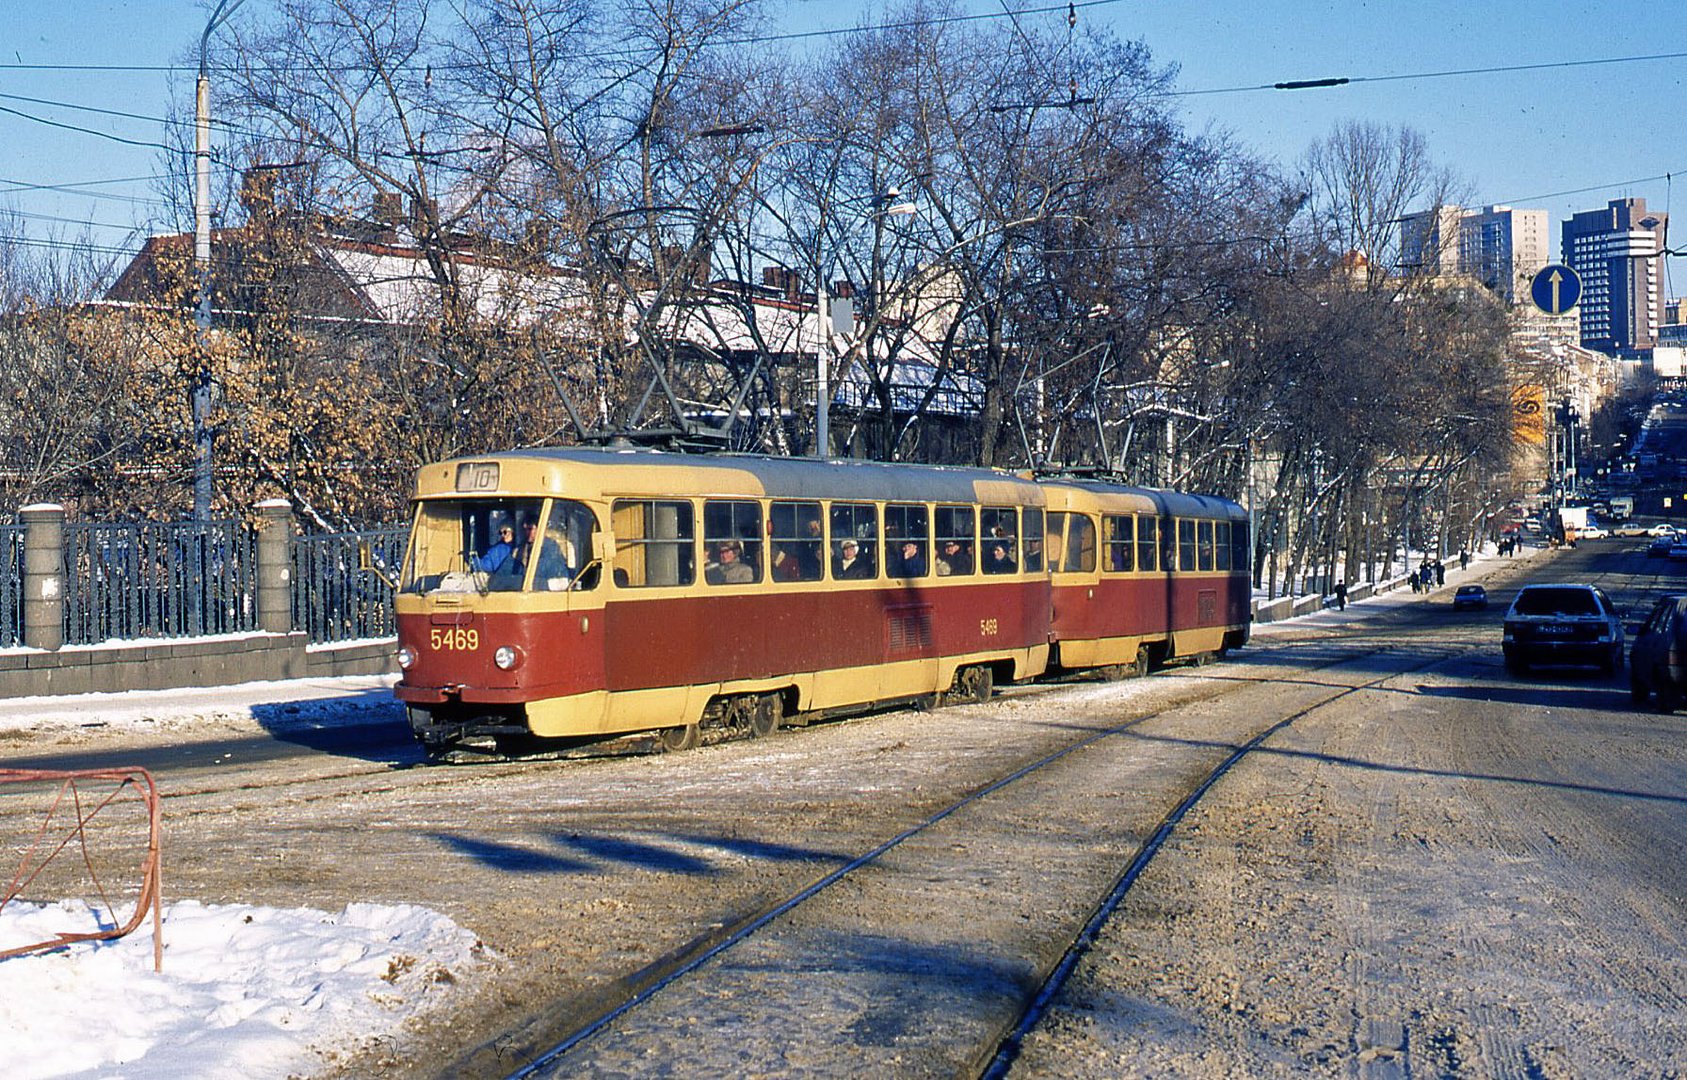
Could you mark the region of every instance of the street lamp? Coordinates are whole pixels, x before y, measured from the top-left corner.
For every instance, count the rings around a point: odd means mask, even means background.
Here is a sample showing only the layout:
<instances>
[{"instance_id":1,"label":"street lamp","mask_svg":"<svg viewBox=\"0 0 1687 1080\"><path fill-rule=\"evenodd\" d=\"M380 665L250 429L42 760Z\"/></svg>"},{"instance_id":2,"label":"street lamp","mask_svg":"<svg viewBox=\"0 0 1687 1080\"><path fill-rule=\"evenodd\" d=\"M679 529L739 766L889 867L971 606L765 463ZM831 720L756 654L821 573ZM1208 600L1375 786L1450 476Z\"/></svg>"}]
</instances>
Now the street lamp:
<instances>
[{"instance_id":1,"label":"street lamp","mask_svg":"<svg viewBox=\"0 0 1687 1080\"><path fill-rule=\"evenodd\" d=\"M200 353L200 364L189 388L195 450L194 489L194 519L200 522L209 521L213 494L212 460L213 436L209 420L214 388L208 357L211 318L210 137L209 81L207 57L209 37L245 0L220 0L207 23L201 38L199 67L196 87L195 212L195 260L198 290L195 319Z\"/></svg>"},{"instance_id":2,"label":"street lamp","mask_svg":"<svg viewBox=\"0 0 1687 1080\"><path fill-rule=\"evenodd\" d=\"M829 419L830 385L830 367L828 323L830 319L830 303L826 281L826 263L817 245L816 259L816 314L816 362L817 366L816 407L816 456L823 458L830 457ZM853 226L837 243L840 248L864 223L880 221L887 216L906 216L915 213L917 208L913 202L893 202L901 196L899 187L891 186L881 194L870 197L873 210ZM816 245L823 243L824 227L822 222Z\"/></svg>"}]
</instances>

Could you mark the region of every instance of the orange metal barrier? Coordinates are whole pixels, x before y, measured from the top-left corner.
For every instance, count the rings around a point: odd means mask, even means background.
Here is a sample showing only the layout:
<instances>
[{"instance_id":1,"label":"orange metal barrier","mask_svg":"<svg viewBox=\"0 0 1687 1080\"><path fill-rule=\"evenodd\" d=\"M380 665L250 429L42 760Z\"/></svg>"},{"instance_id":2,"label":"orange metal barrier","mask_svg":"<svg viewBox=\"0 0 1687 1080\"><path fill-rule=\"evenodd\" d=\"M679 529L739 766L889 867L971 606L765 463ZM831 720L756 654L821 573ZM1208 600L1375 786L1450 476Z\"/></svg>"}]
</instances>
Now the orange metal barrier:
<instances>
[{"instance_id":1,"label":"orange metal barrier","mask_svg":"<svg viewBox=\"0 0 1687 1080\"><path fill-rule=\"evenodd\" d=\"M150 909L153 918L155 970L162 971L161 816L158 790L150 773L142 767L67 771L0 769L0 784L57 784L57 790L32 841L25 847L19 869L0 898L0 911L40 878L50 865L69 850L79 854L93 891L110 914L111 930L57 934L52 939L0 952L0 960L34 952L60 949L76 942L117 939L137 929ZM138 800L146 814L148 835L134 911L127 921L117 926L117 909L109 898L91 846L95 833L92 826L109 822L115 813L114 806ZM107 853L98 852L102 866L109 860Z\"/></svg>"}]
</instances>

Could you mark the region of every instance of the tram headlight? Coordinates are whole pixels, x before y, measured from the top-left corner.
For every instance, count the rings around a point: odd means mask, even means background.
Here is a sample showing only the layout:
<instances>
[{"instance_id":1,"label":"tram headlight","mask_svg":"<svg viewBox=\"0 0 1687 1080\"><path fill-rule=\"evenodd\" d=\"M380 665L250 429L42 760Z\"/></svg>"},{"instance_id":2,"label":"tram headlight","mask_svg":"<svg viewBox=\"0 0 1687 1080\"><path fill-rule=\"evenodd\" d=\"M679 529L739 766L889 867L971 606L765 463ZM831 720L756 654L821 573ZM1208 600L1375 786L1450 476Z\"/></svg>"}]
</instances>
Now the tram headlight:
<instances>
[{"instance_id":1,"label":"tram headlight","mask_svg":"<svg viewBox=\"0 0 1687 1080\"><path fill-rule=\"evenodd\" d=\"M401 669L407 670L412 667L416 659L416 653L408 646L401 646L397 652L397 661Z\"/></svg>"},{"instance_id":2,"label":"tram headlight","mask_svg":"<svg viewBox=\"0 0 1687 1080\"><path fill-rule=\"evenodd\" d=\"M495 651L493 657L495 665L500 669L507 671L512 670L518 666L521 660L521 654L514 646L499 646Z\"/></svg>"}]
</instances>

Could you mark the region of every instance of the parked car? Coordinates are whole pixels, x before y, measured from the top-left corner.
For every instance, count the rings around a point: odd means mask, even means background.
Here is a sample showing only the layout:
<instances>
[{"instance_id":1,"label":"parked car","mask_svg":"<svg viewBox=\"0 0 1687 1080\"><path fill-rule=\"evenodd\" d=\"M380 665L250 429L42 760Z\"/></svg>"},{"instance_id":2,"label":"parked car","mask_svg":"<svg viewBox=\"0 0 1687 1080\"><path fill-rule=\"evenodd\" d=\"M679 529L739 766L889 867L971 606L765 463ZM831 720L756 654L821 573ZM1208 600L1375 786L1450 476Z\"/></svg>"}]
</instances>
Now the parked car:
<instances>
[{"instance_id":1,"label":"parked car","mask_svg":"<svg viewBox=\"0 0 1687 1080\"><path fill-rule=\"evenodd\" d=\"M1630 683L1632 699L1636 705L1644 704L1655 693L1660 710L1673 711L1687 695L1687 595L1671 594L1659 598L1637 630L1630 656Z\"/></svg>"},{"instance_id":2,"label":"parked car","mask_svg":"<svg viewBox=\"0 0 1687 1080\"><path fill-rule=\"evenodd\" d=\"M1624 660L1624 629L1616 609L1602 589L1589 584L1532 584L1522 587L1505 616L1502 645L1506 666L1513 674L1523 674L1536 664L1596 666L1607 675L1614 673Z\"/></svg>"},{"instance_id":3,"label":"parked car","mask_svg":"<svg viewBox=\"0 0 1687 1080\"><path fill-rule=\"evenodd\" d=\"M1655 538L1648 544L1647 551L1648 557L1668 557L1676 543L1673 535L1663 535Z\"/></svg>"},{"instance_id":4,"label":"parked car","mask_svg":"<svg viewBox=\"0 0 1687 1080\"><path fill-rule=\"evenodd\" d=\"M1458 587L1452 600L1453 611L1470 610L1485 610L1487 606L1487 596L1484 585L1476 584L1465 584Z\"/></svg>"},{"instance_id":5,"label":"parked car","mask_svg":"<svg viewBox=\"0 0 1687 1080\"><path fill-rule=\"evenodd\" d=\"M1574 531L1578 539L1601 539L1608 538L1611 534L1605 527L1596 525L1589 525Z\"/></svg>"},{"instance_id":6,"label":"parked car","mask_svg":"<svg viewBox=\"0 0 1687 1080\"><path fill-rule=\"evenodd\" d=\"M1657 537L1673 537L1677 532L1676 527L1672 524L1666 522L1656 524L1646 529L1646 535Z\"/></svg>"}]
</instances>

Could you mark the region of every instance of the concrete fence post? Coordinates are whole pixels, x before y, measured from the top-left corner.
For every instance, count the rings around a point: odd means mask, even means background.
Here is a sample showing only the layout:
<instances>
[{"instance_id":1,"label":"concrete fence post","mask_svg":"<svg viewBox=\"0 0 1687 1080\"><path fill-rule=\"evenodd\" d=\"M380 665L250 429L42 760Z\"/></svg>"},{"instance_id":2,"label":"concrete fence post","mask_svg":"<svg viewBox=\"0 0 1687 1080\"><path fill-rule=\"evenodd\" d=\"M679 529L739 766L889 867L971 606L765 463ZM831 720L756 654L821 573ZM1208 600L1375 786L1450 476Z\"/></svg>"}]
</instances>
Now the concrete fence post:
<instances>
[{"instance_id":1,"label":"concrete fence post","mask_svg":"<svg viewBox=\"0 0 1687 1080\"><path fill-rule=\"evenodd\" d=\"M64 538L65 508L54 504L37 504L21 508L19 515L25 527L24 552L24 582L22 640L26 646L52 651L60 649L64 643L65 581Z\"/></svg>"},{"instance_id":2,"label":"concrete fence post","mask_svg":"<svg viewBox=\"0 0 1687 1080\"><path fill-rule=\"evenodd\" d=\"M289 502L283 498L260 501L255 507L259 516L259 530L257 542L257 605L258 627L262 632L286 634L293 630L292 609L292 573L290 546L294 528L294 519Z\"/></svg>"}]
</instances>

